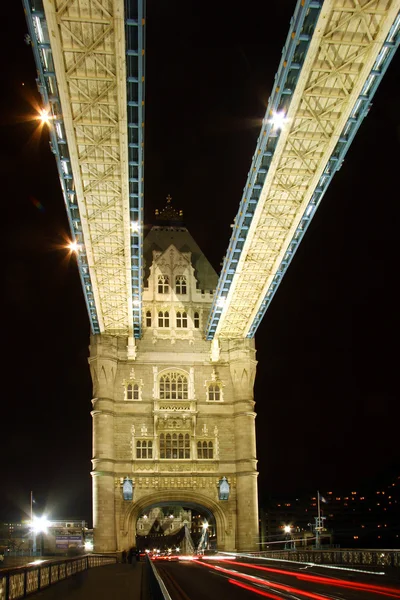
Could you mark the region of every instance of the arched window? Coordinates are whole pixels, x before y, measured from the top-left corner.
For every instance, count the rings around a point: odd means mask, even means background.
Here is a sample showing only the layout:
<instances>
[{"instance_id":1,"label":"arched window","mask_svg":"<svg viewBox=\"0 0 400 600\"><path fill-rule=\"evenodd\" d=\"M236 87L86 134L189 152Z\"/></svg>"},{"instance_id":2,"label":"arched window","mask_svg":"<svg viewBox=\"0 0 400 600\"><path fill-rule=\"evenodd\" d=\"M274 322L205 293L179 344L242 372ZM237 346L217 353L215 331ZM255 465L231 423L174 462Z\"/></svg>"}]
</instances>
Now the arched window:
<instances>
[{"instance_id":1,"label":"arched window","mask_svg":"<svg viewBox=\"0 0 400 600\"><path fill-rule=\"evenodd\" d=\"M158 316L158 326L160 327L164 327L168 328L169 326L169 312L167 311L159 311Z\"/></svg>"},{"instance_id":2,"label":"arched window","mask_svg":"<svg viewBox=\"0 0 400 600\"><path fill-rule=\"evenodd\" d=\"M205 441L198 441L197 446L197 458L200 459L213 459L213 443L212 441L208 441L208 442L204 440Z\"/></svg>"},{"instance_id":3,"label":"arched window","mask_svg":"<svg viewBox=\"0 0 400 600\"><path fill-rule=\"evenodd\" d=\"M194 326L195 328L199 328L200 326L200 319L199 314L200 313L196 312L194 314Z\"/></svg>"},{"instance_id":4,"label":"arched window","mask_svg":"<svg viewBox=\"0 0 400 600\"><path fill-rule=\"evenodd\" d=\"M175 372L170 372L161 376L159 382L159 395L160 399L165 400L183 400L188 398L188 382L187 377L179 373Z\"/></svg>"},{"instance_id":5,"label":"arched window","mask_svg":"<svg viewBox=\"0 0 400 600\"><path fill-rule=\"evenodd\" d=\"M169 291L169 280L168 276L163 275L159 275L158 278L158 293L161 294L167 294Z\"/></svg>"},{"instance_id":6,"label":"arched window","mask_svg":"<svg viewBox=\"0 0 400 600\"><path fill-rule=\"evenodd\" d=\"M136 445L136 458L139 459L150 459L153 457L152 448L152 441L148 440L137 440Z\"/></svg>"},{"instance_id":7,"label":"arched window","mask_svg":"<svg viewBox=\"0 0 400 600\"><path fill-rule=\"evenodd\" d=\"M176 276L175 281L175 288L176 294L185 294L187 293L187 289L186 278L185 276Z\"/></svg>"},{"instance_id":8,"label":"arched window","mask_svg":"<svg viewBox=\"0 0 400 600\"><path fill-rule=\"evenodd\" d=\"M178 311L176 314L176 327L179 328L187 328L187 313Z\"/></svg>"},{"instance_id":9,"label":"arched window","mask_svg":"<svg viewBox=\"0 0 400 600\"><path fill-rule=\"evenodd\" d=\"M211 401L220 401L221 399L221 389L219 385L217 384L210 384L208 388L208 400Z\"/></svg>"},{"instance_id":10,"label":"arched window","mask_svg":"<svg viewBox=\"0 0 400 600\"><path fill-rule=\"evenodd\" d=\"M129 400L139 400L139 385L137 384L128 384L126 390L126 399Z\"/></svg>"},{"instance_id":11,"label":"arched window","mask_svg":"<svg viewBox=\"0 0 400 600\"><path fill-rule=\"evenodd\" d=\"M187 433L161 433L159 438L160 442L160 459L190 459L190 435Z\"/></svg>"},{"instance_id":12,"label":"arched window","mask_svg":"<svg viewBox=\"0 0 400 600\"><path fill-rule=\"evenodd\" d=\"M152 323L152 318L151 311L147 311L146 314L146 325L147 327L151 327Z\"/></svg>"}]
</instances>

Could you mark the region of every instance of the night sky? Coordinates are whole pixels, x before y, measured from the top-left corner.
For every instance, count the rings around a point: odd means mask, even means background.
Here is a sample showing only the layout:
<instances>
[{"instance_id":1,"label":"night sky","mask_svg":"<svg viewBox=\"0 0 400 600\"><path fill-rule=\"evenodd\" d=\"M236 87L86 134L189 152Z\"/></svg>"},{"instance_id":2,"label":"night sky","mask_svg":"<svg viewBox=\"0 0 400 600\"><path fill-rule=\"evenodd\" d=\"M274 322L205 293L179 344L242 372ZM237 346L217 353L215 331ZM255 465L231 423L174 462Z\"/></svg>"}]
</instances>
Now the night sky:
<instances>
[{"instance_id":1,"label":"night sky","mask_svg":"<svg viewBox=\"0 0 400 600\"><path fill-rule=\"evenodd\" d=\"M399 140L400 58L397 54L377 92L373 106L322 203L256 335L259 366L255 390L260 498L325 490L360 489L400 473L398 354L399 324L398 316ZM1 428L1 475L0 520L29 517L31 489L39 507L55 518L91 518L91 384L88 366L89 323L76 264L62 247L68 237L68 225L54 159L45 129L41 134L33 117L41 101L35 85L35 67L31 48L24 43L26 28L22 5L16 0L5 5L6 19L0 40L2 53L1 134L0 155L3 240L3 318ZM212 5L191 0L149 1L147 5L146 124L145 169L145 223L153 223L154 208L162 208L169 193L176 208L184 210L185 224L218 273L228 245L232 223L239 204L295 2L252 0L235 13L231 2L220 0Z\"/></svg>"}]
</instances>

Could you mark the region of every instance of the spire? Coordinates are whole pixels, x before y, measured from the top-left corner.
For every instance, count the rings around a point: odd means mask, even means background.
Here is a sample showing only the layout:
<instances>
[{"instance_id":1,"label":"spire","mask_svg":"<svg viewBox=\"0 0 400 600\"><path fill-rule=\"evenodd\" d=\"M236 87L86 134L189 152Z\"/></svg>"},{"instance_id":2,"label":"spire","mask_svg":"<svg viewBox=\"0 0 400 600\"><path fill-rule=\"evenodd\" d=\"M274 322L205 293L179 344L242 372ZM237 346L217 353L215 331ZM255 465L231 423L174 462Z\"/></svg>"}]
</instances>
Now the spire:
<instances>
[{"instance_id":1,"label":"spire","mask_svg":"<svg viewBox=\"0 0 400 600\"><path fill-rule=\"evenodd\" d=\"M166 199L167 202L164 209L160 210L156 209L155 211L156 219L160 221L164 221L169 223L171 225L183 222L183 210L176 210L172 205L172 199L169 193Z\"/></svg>"}]
</instances>

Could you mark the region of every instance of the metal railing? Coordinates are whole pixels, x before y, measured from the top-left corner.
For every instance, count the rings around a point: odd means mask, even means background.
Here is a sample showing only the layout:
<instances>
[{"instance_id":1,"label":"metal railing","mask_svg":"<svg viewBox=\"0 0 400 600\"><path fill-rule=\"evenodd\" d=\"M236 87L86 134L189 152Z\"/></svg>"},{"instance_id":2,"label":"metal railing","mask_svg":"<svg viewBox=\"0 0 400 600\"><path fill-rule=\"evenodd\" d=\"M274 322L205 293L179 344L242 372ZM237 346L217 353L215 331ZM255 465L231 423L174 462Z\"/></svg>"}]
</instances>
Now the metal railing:
<instances>
[{"instance_id":1,"label":"metal railing","mask_svg":"<svg viewBox=\"0 0 400 600\"><path fill-rule=\"evenodd\" d=\"M362 566L385 568L400 568L400 550L384 549L325 549L321 550L302 550L262 551L254 553L242 554L249 558L264 557L279 560L301 562L325 565Z\"/></svg>"},{"instance_id":2,"label":"metal railing","mask_svg":"<svg viewBox=\"0 0 400 600\"><path fill-rule=\"evenodd\" d=\"M92 554L71 558L65 558L61 560L56 559L40 561L19 567L8 568L0 570L0 600L14 600L25 597L39 591L88 569L95 567L116 563L118 558L114 555L101 555Z\"/></svg>"}]
</instances>

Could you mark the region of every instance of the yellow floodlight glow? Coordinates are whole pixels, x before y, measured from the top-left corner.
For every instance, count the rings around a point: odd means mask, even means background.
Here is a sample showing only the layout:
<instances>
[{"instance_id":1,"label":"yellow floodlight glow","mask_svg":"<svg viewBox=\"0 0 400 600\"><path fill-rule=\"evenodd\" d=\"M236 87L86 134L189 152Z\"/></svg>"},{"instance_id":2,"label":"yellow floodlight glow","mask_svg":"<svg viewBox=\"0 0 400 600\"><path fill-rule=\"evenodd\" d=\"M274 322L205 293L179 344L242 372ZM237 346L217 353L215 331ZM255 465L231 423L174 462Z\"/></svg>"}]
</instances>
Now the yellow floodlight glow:
<instances>
[{"instance_id":1,"label":"yellow floodlight glow","mask_svg":"<svg viewBox=\"0 0 400 600\"><path fill-rule=\"evenodd\" d=\"M273 112L272 116L270 120L275 130L282 129L284 125L287 121L284 111L280 111L278 112Z\"/></svg>"},{"instance_id":2,"label":"yellow floodlight glow","mask_svg":"<svg viewBox=\"0 0 400 600\"><path fill-rule=\"evenodd\" d=\"M75 252L76 254L79 252L80 248L79 244L75 241L72 241L68 246L68 247L71 252Z\"/></svg>"},{"instance_id":3,"label":"yellow floodlight glow","mask_svg":"<svg viewBox=\"0 0 400 600\"><path fill-rule=\"evenodd\" d=\"M226 302L226 297L220 297L217 301L217 306L220 308L224 307L224 306Z\"/></svg>"},{"instance_id":4,"label":"yellow floodlight glow","mask_svg":"<svg viewBox=\"0 0 400 600\"><path fill-rule=\"evenodd\" d=\"M133 233L135 233L139 232L139 230L140 226L138 221L132 221L131 224L131 229Z\"/></svg>"},{"instance_id":5,"label":"yellow floodlight glow","mask_svg":"<svg viewBox=\"0 0 400 600\"><path fill-rule=\"evenodd\" d=\"M51 116L47 110L45 109L41 109L39 113L39 117L38 118L44 126L44 124L49 124L50 122Z\"/></svg>"}]
</instances>

